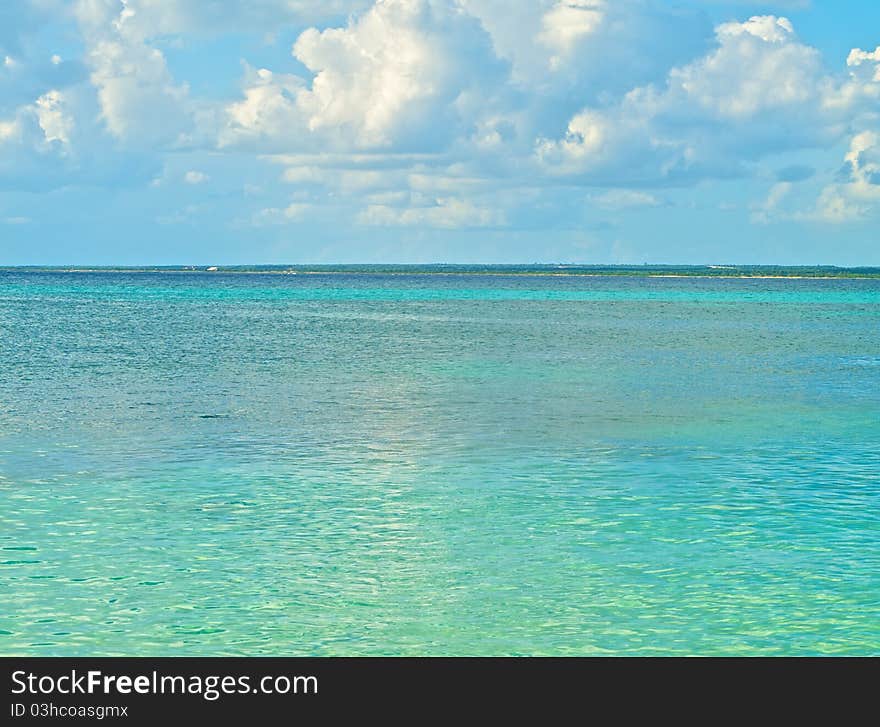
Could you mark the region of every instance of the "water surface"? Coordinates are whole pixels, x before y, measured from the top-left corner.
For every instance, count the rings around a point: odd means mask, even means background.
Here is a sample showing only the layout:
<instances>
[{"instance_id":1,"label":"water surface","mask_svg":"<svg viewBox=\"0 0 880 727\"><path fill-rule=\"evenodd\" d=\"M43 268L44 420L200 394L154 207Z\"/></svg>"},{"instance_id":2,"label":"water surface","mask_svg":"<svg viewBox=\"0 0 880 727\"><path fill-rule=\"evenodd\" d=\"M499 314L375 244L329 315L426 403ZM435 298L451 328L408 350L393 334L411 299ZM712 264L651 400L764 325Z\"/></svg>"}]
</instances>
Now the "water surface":
<instances>
[{"instance_id":1,"label":"water surface","mask_svg":"<svg viewBox=\"0 0 880 727\"><path fill-rule=\"evenodd\" d=\"M743 279L379 273L327 271L313 275L22 271L0 271L0 654L344 654L878 654L880 648L880 279Z\"/></svg>"}]
</instances>

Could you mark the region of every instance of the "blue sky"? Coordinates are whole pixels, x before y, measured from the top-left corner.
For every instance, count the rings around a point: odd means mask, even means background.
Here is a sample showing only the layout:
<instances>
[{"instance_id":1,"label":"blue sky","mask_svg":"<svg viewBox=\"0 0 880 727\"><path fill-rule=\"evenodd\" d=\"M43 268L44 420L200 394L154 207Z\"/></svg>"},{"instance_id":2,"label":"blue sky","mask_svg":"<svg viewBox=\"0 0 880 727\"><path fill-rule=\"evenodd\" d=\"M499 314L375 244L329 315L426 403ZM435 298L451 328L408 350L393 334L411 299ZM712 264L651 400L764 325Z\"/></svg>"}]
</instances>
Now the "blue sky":
<instances>
[{"instance_id":1,"label":"blue sky","mask_svg":"<svg viewBox=\"0 0 880 727\"><path fill-rule=\"evenodd\" d=\"M793 0L765 3L704 0L377 0L21 0L0 5L0 264L182 264L396 262L750 263L880 265L880 4L873 0Z\"/></svg>"}]
</instances>

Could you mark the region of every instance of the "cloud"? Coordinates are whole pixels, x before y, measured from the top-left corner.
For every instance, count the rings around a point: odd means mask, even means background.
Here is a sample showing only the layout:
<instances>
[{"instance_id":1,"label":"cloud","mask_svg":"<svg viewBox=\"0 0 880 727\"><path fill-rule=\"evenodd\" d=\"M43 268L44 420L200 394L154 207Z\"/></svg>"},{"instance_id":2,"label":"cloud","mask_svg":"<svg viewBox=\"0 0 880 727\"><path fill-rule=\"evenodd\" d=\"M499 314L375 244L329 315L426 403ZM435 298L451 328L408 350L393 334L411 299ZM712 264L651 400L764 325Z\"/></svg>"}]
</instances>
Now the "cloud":
<instances>
[{"instance_id":1,"label":"cloud","mask_svg":"<svg viewBox=\"0 0 880 727\"><path fill-rule=\"evenodd\" d=\"M859 220L873 215L880 207L880 133L871 130L858 133L852 139L844 160L844 182L826 186L822 191L816 203L815 209L807 214L806 218L831 223L841 223Z\"/></svg>"},{"instance_id":2,"label":"cloud","mask_svg":"<svg viewBox=\"0 0 880 727\"><path fill-rule=\"evenodd\" d=\"M0 187L10 184L14 187L27 188L36 183L40 186L51 184L51 180L67 178L71 171L76 165L70 154L70 137L74 128L65 97L58 91L52 90L42 95L32 103L20 106L11 118L0 119Z\"/></svg>"},{"instance_id":3,"label":"cloud","mask_svg":"<svg viewBox=\"0 0 880 727\"><path fill-rule=\"evenodd\" d=\"M782 202L791 196L795 184L788 181L780 181L772 187L765 201L753 208L752 221L763 224L774 222L787 221L833 224L842 224L862 221L873 217L880 209L880 133L868 129L855 134L851 139L837 181L822 187L814 201L805 208L796 209L790 204L783 206Z\"/></svg>"},{"instance_id":4,"label":"cloud","mask_svg":"<svg viewBox=\"0 0 880 727\"><path fill-rule=\"evenodd\" d=\"M669 94L677 100L684 100L715 118L730 120L740 120L782 108L788 108L814 101L820 92L819 83L822 76L821 58L818 51L797 41L790 20L771 16L752 17L744 23L726 23L715 29L719 48L699 61L671 72L669 80Z\"/></svg>"},{"instance_id":5,"label":"cloud","mask_svg":"<svg viewBox=\"0 0 880 727\"><path fill-rule=\"evenodd\" d=\"M847 59L847 67L854 68L864 67L870 69L869 74L872 70L872 80L880 82L880 45L872 52L865 51L859 48L852 49ZM871 69L871 63L877 64Z\"/></svg>"},{"instance_id":6,"label":"cloud","mask_svg":"<svg viewBox=\"0 0 880 727\"><path fill-rule=\"evenodd\" d=\"M201 171L195 170L189 170L184 175L184 180L187 184L194 185L201 184L209 180L209 176Z\"/></svg>"},{"instance_id":7,"label":"cloud","mask_svg":"<svg viewBox=\"0 0 880 727\"><path fill-rule=\"evenodd\" d=\"M0 6L0 184L5 190L68 189L158 184L147 192L151 221L220 224L220 197L238 225L311 225L327 237L358 225L358 236L407 237L412 226L444 231L501 228L507 233L552 230L623 229L647 217L626 210L702 204L705 210L725 208L758 224L860 221L877 215L877 131L880 127L880 48L854 48L847 57L824 61L821 53L798 37L793 22L777 15L744 17L712 27L699 3L656 0L351 0L265 0L259 3L230 3L214 0L37 0ZM710 182L736 178L744 186L733 199L721 199L727 188ZM189 184L188 207L177 211L180 184ZM746 2L711 11L731 14Z\"/></svg>"},{"instance_id":8,"label":"cloud","mask_svg":"<svg viewBox=\"0 0 880 727\"><path fill-rule=\"evenodd\" d=\"M14 2L0 3L0 117L8 117L19 107L32 102L36 98L52 89L63 91L72 82L81 81L84 77L81 64L76 61L53 64L46 42L59 43L58 36L64 35L52 23L58 23L65 15L66 11L63 6L44 7L50 0L28 0L28 2Z\"/></svg>"},{"instance_id":9,"label":"cloud","mask_svg":"<svg viewBox=\"0 0 880 727\"><path fill-rule=\"evenodd\" d=\"M641 207L656 207L662 203L654 195L643 191L624 189L612 189L602 193L594 195L590 198L593 203L598 206L605 209L614 210L627 209Z\"/></svg>"},{"instance_id":10,"label":"cloud","mask_svg":"<svg viewBox=\"0 0 880 727\"><path fill-rule=\"evenodd\" d=\"M764 224L768 223L776 214L780 204L790 193L792 188L792 182L782 181L773 185L769 191L767 196L763 202L753 208L751 219L754 222Z\"/></svg>"},{"instance_id":11,"label":"cloud","mask_svg":"<svg viewBox=\"0 0 880 727\"><path fill-rule=\"evenodd\" d=\"M131 30L142 38L188 34L212 36L229 32L252 32L273 33L286 26L344 18L363 11L371 5L370 0L261 0L257 2L230 2L226 0L124 0L126 22ZM100 5L103 0L85 0L84 4L92 6Z\"/></svg>"},{"instance_id":12,"label":"cloud","mask_svg":"<svg viewBox=\"0 0 880 727\"><path fill-rule=\"evenodd\" d=\"M549 174L573 176L596 183L616 182L666 184L747 174L750 161L788 149L828 146L841 137L860 114L872 111L868 101L880 93L873 72L838 80L825 73L818 50L799 42L788 19L761 15L740 23L726 23L716 27L716 47L703 57L670 71L663 86L652 85L635 88L610 106L584 109L571 118L564 136L556 139L540 138L536 146L536 156ZM867 61L857 54L857 66Z\"/></svg>"},{"instance_id":13,"label":"cloud","mask_svg":"<svg viewBox=\"0 0 880 727\"><path fill-rule=\"evenodd\" d=\"M310 82L293 75L278 75L264 68L251 75L242 100L227 108L228 124L222 135L222 144L227 146L256 138L288 150L307 148L316 141L341 149L438 149L449 143L468 123L468 115L475 105L484 106L494 83L503 81L504 67L494 56L489 38L478 21L453 3L436 0L379 0L371 9L342 28L306 29L293 45L293 55L313 74Z\"/></svg>"},{"instance_id":14,"label":"cloud","mask_svg":"<svg viewBox=\"0 0 880 727\"><path fill-rule=\"evenodd\" d=\"M264 68L256 70L248 68L243 100L230 104L226 109L226 122L220 133L218 141L220 147L251 147L256 146L265 151L285 151L304 145L307 129L297 105L297 95L305 86L303 79L291 74L278 74Z\"/></svg>"},{"instance_id":15,"label":"cloud","mask_svg":"<svg viewBox=\"0 0 880 727\"><path fill-rule=\"evenodd\" d=\"M315 209L315 205L305 202L294 202L283 208L264 208L254 215L252 223L257 226L288 224L292 222L301 221L310 212Z\"/></svg>"},{"instance_id":16,"label":"cloud","mask_svg":"<svg viewBox=\"0 0 880 727\"><path fill-rule=\"evenodd\" d=\"M621 93L635 86L659 80L671 66L684 63L704 51L711 28L703 13L658 0L536 0L514 3L503 0L460 0L463 6L480 21L490 34L496 53L511 62L514 85L539 91L546 104L534 118L535 123L555 123L557 112L569 115L576 109L571 104L594 102L609 93Z\"/></svg>"},{"instance_id":17,"label":"cloud","mask_svg":"<svg viewBox=\"0 0 880 727\"><path fill-rule=\"evenodd\" d=\"M560 0L541 17L541 30L537 36L539 42L551 48L553 52L562 55L568 55L583 38L597 32L606 14L606 0ZM551 60L551 65L558 65L561 61L559 55L554 55Z\"/></svg>"},{"instance_id":18,"label":"cloud","mask_svg":"<svg viewBox=\"0 0 880 727\"><path fill-rule=\"evenodd\" d=\"M169 71L163 52L149 44L138 20L141 16L136 3L107 0L78 0L74 10L86 42L86 61L91 70L90 80L96 89L102 117L109 132L119 140L141 146L157 147L186 143L188 135L193 129L193 112L186 84L176 84Z\"/></svg>"},{"instance_id":19,"label":"cloud","mask_svg":"<svg viewBox=\"0 0 880 727\"><path fill-rule=\"evenodd\" d=\"M498 210L479 206L467 199L447 197L432 199L429 203L418 206L396 207L385 204L371 204L358 214L357 221L361 225L380 226L422 226L448 229L502 226L505 222L504 215Z\"/></svg>"},{"instance_id":20,"label":"cloud","mask_svg":"<svg viewBox=\"0 0 880 727\"><path fill-rule=\"evenodd\" d=\"M70 101L67 95L57 90L49 90L31 103L18 108L12 119L0 119L0 144L15 144L21 148L39 151L42 155L51 151L63 154L67 152L75 124L71 114Z\"/></svg>"},{"instance_id":21,"label":"cloud","mask_svg":"<svg viewBox=\"0 0 880 727\"><path fill-rule=\"evenodd\" d=\"M74 125L74 121L68 109L65 96L57 90L51 90L38 98L33 107L47 143L57 142L63 145L68 145Z\"/></svg>"},{"instance_id":22,"label":"cloud","mask_svg":"<svg viewBox=\"0 0 880 727\"><path fill-rule=\"evenodd\" d=\"M0 143L13 139L18 135L20 127L16 120L6 120L4 121L0 121Z\"/></svg>"},{"instance_id":23,"label":"cloud","mask_svg":"<svg viewBox=\"0 0 880 727\"><path fill-rule=\"evenodd\" d=\"M7 187L17 190L44 190L73 185L112 185L116 187L140 183L154 176L161 162L152 156L141 153L122 153L112 149L98 120L99 109L94 98L85 87L77 84L63 89L49 89L30 102L20 105L8 116L0 117L0 188Z\"/></svg>"}]
</instances>

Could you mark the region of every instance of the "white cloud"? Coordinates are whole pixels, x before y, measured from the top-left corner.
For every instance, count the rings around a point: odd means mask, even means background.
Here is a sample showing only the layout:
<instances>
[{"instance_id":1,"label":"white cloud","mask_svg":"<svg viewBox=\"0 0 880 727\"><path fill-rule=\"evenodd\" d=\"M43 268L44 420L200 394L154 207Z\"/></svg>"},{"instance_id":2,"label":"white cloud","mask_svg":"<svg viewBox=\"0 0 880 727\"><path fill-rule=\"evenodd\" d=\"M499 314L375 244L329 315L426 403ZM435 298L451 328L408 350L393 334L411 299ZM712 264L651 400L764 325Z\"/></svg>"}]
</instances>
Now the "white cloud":
<instances>
[{"instance_id":1,"label":"white cloud","mask_svg":"<svg viewBox=\"0 0 880 727\"><path fill-rule=\"evenodd\" d=\"M326 181L327 177L326 171L319 167L313 166L297 166L286 168L282 174L282 180L287 183L294 184L303 184L322 183Z\"/></svg>"},{"instance_id":2,"label":"white cloud","mask_svg":"<svg viewBox=\"0 0 880 727\"><path fill-rule=\"evenodd\" d=\"M670 95L697 105L714 116L729 119L741 119L779 108L789 107L816 99L821 91L820 83L823 73L819 51L797 41L790 21L772 16L754 17L743 23L727 23L717 27L718 49L699 61L671 72L669 82Z\"/></svg>"},{"instance_id":3,"label":"white cloud","mask_svg":"<svg viewBox=\"0 0 880 727\"><path fill-rule=\"evenodd\" d=\"M36 100L34 108L37 116L39 125L47 142L58 142L65 145L70 144L70 138L74 125L74 121L67 107L67 103L63 94L56 90L51 90L41 96Z\"/></svg>"},{"instance_id":4,"label":"white cloud","mask_svg":"<svg viewBox=\"0 0 880 727\"><path fill-rule=\"evenodd\" d=\"M769 223L776 214L781 203L790 193L793 187L793 183L783 181L775 184L771 187L765 199L759 204L753 207L750 221L764 224Z\"/></svg>"},{"instance_id":5,"label":"white cloud","mask_svg":"<svg viewBox=\"0 0 880 727\"><path fill-rule=\"evenodd\" d=\"M316 29L305 30L294 46L294 53L315 75L311 88L300 95L298 101L306 116L309 129L349 127L359 146L388 146L394 126L409 105L436 93L435 80L429 76L436 67L430 42L416 25L418 9L414 3L392 3L388 5L378 5L359 22L347 30L331 29L321 32Z\"/></svg>"},{"instance_id":6,"label":"white cloud","mask_svg":"<svg viewBox=\"0 0 880 727\"><path fill-rule=\"evenodd\" d=\"M872 53L858 48L852 49L847 59L847 66L851 67L858 67L868 63L868 68L872 62L877 64L873 70L873 81L880 81L880 45Z\"/></svg>"},{"instance_id":7,"label":"white cloud","mask_svg":"<svg viewBox=\"0 0 880 727\"><path fill-rule=\"evenodd\" d=\"M185 142L192 126L193 110L190 105L187 86L174 82L161 51L147 43L143 30L137 22L140 15L137 4L124 0L120 3L109 0L79 0L73 8L87 45L86 60L91 69L91 81L96 89L103 119L112 135L122 140L150 146L160 146Z\"/></svg>"},{"instance_id":8,"label":"white cloud","mask_svg":"<svg viewBox=\"0 0 880 727\"><path fill-rule=\"evenodd\" d=\"M16 120L12 120L10 121L0 121L0 142L4 142L12 139L16 137L20 130L20 126Z\"/></svg>"},{"instance_id":9,"label":"white cloud","mask_svg":"<svg viewBox=\"0 0 880 727\"><path fill-rule=\"evenodd\" d=\"M184 180L187 184L194 185L201 184L209 180L209 175L197 170L190 170L185 173Z\"/></svg>"},{"instance_id":10,"label":"white cloud","mask_svg":"<svg viewBox=\"0 0 880 727\"><path fill-rule=\"evenodd\" d=\"M290 149L309 148L313 138L340 148L436 148L454 137L471 105L469 94L486 101L488 83L502 68L493 56L490 41L478 22L453 3L436 0L379 0L369 11L354 19L345 28L306 29L293 45L293 54L314 76L308 84L293 75L277 75L264 68L250 77L244 100L228 106L228 125L221 138L224 146L259 139Z\"/></svg>"},{"instance_id":11,"label":"white cloud","mask_svg":"<svg viewBox=\"0 0 880 727\"><path fill-rule=\"evenodd\" d=\"M560 0L541 17L542 28L537 37L538 41L550 47L556 55L551 58L551 65L559 65L561 55L568 55L579 41L597 31L605 17L606 7L606 0Z\"/></svg>"},{"instance_id":12,"label":"white cloud","mask_svg":"<svg viewBox=\"0 0 880 727\"><path fill-rule=\"evenodd\" d=\"M652 194L642 191L626 189L611 189L607 191L599 194L591 196L591 201L598 206L607 209L616 210L640 207L655 207L661 204L657 197Z\"/></svg>"},{"instance_id":13,"label":"white cloud","mask_svg":"<svg viewBox=\"0 0 880 727\"><path fill-rule=\"evenodd\" d=\"M20 106L16 111L14 118L7 120L0 120L0 142L15 142L34 151L52 147L61 152L66 153L75 125L67 95L57 90L50 90L38 97L33 103Z\"/></svg>"},{"instance_id":14,"label":"white cloud","mask_svg":"<svg viewBox=\"0 0 880 727\"><path fill-rule=\"evenodd\" d=\"M317 208L314 204L306 202L294 202L283 208L265 208L256 213L252 221L254 225L260 226L286 224L292 222L300 221L310 212Z\"/></svg>"},{"instance_id":15,"label":"white cloud","mask_svg":"<svg viewBox=\"0 0 880 727\"><path fill-rule=\"evenodd\" d=\"M10 186L16 189L42 190L81 184L130 184L149 181L162 165L155 158L140 152L133 158L108 141L106 129L99 119L100 110L91 85L85 81L43 91L31 101L18 105L11 113L0 117L0 188Z\"/></svg>"},{"instance_id":16,"label":"white cloud","mask_svg":"<svg viewBox=\"0 0 880 727\"><path fill-rule=\"evenodd\" d=\"M296 103L297 94L304 88L304 81L299 77L289 74L278 74L263 68L258 70L248 69L246 86L243 100L229 105L226 110L227 119L226 125L220 132L219 143L221 147L246 145L255 143L284 150L302 143L307 132Z\"/></svg>"},{"instance_id":17,"label":"white cloud","mask_svg":"<svg viewBox=\"0 0 880 727\"><path fill-rule=\"evenodd\" d=\"M230 32L256 31L273 34L282 28L309 22L321 22L345 17L364 10L371 5L371 0L260 0L256 2L228 2L224 0L124 0L127 25L143 39L166 35L187 34L209 35ZM104 0L85 0L84 4L93 7L105 4Z\"/></svg>"},{"instance_id":18,"label":"white cloud","mask_svg":"<svg viewBox=\"0 0 880 727\"><path fill-rule=\"evenodd\" d=\"M181 183L200 184L208 179L202 167L208 151L226 156L210 169L213 177L233 168L242 173L234 187L248 189L238 219L264 224L329 219L380 226L475 227L574 226L583 221L584 205L615 211L664 204L672 195L657 188L735 176L761 179L753 206L737 196L737 207L758 222L799 219L849 220L869 218L876 211L876 143L856 132L880 128L880 50L853 49L840 71L828 72L818 51L799 40L789 20L768 14L711 27L692 2L678 4L655 0L351 0L268 0L258 3L225 3L215 0L38 0L65 21L75 14L82 37L53 53L55 33L1 46L0 183L40 185L98 178L164 180L170 190L150 192L155 201ZM255 51L271 69L244 65L238 96L221 87L226 68L240 68L237 48L275 42L269 36L291 39L291 57L270 61L278 48ZM822 153L799 156L804 148L834 149L852 139L843 174L832 180ZM214 43L213 38L227 32L252 33L246 44ZM215 70L191 59L205 49L219 59ZM785 163L794 171L784 176L771 173ZM809 212L792 211L809 197Z\"/></svg>"},{"instance_id":19,"label":"white cloud","mask_svg":"<svg viewBox=\"0 0 880 727\"><path fill-rule=\"evenodd\" d=\"M812 204L807 209L795 209L791 203L783 207L782 202L789 198L794 186L791 182L780 182L771 187L767 197L763 202L753 208L752 221L764 224L781 221L820 222L830 224L842 224L869 219L880 211L880 133L869 130L857 133L850 140L849 148L844 157L844 166L841 172L842 180L824 186Z\"/></svg>"},{"instance_id":20,"label":"white cloud","mask_svg":"<svg viewBox=\"0 0 880 727\"><path fill-rule=\"evenodd\" d=\"M396 207L385 204L370 204L358 214L357 222L364 225L381 226L423 226L441 228L454 228L487 227L503 225L505 221L504 215L501 211L487 207L482 207L467 199L453 198L438 198L431 203L422 206Z\"/></svg>"},{"instance_id":21,"label":"white cloud","mask_svg":"<svg viewBox=\"0 0 880 727\"><path fill-rule=\"evenodd\" d=\"M794 29L791 23L786 17L767 16L755 16L744 22L729 22L721 25L716 29L719 36L727 35L734 37L750 35L769 43L786 43L794 33Z\"/></svg>"},{"instance_id":22,"label":"white cloud","mask_svg":"<svg viewBox=\"0 0 880 727\"><path fill-rule=\"evenodd\" d=\"M799 216L808 221L819 221L828 223L837 224L854 221L863 218L867 212L866 208L849 198L844 187L832 186L824 189L820 195L814 210Z\"/></svg>"},{"instance_id":23,"label":"white cloud","mask_svg":"<svg viewBox=\"0 0 880 727\"><path fill-rule=\"evenodd\" d=\"M831 110L849 112L862 110L866 107L873 110L875 117L877 113L877 105L880 101L880 47L871 53L858 48L852 49L847 58L847 66L849 73L849 77L847 81L828 92L824 102L825 106Z\"/></svg>"},{"instance_id":24,"label":"white cloud","mask_svg":"<svg viewBox=\"0 0 880 727\"><path fill-rule=\"evenodd\" d=\"M97 89L103 117L110 132L118 138L145 142L151 145L177 141L184 130L188 128L186 113L183 108L187 93L185 88L174 85L160 51L143 46L105 40L94 45L88 56L94 69L91 78Z\"/></svg>"},{"instance_id":25,"label":"white cloud","mask_svg":"<svg viewBox=\"0 0 880 727\"><path fill-rule=\"evenodd\" d=\"M512 63L512 79L516 87L539 91L545 105L533 120L537 124L556 119L556 113L570 116L575 104L583 105L598 100L604 95L621 93L635 86L659 80L671 66L684 63L702 52L712 29L703 13L681 8L664 0L532 0L528 2L510 2L506 0L458 0L462 5L481 22L490 34L496 53Z\"/></svg>"},{"instance_id":26,"label":"white cloud","mask_svg":"<svg viewBox=\"0 0 880 727\"><path fill-rule=\"evenodd\" d=\"M830 145L839 139L860 114L872 112L868 101L880 92L880 85L871 78L834 79L824 71L818 51L799 42L788 19L762 15L741 23L726 23L716 28L716 48L694 62L671 70L663 86L650 85L633 89L614 105L584 109L571 118L565 136L557 139L538 139L536 156L550 174L574 175L601 182L641 182L662 183L745 174L750 161L781 150ZM854 63L860 64L874 59L856 54Z\"/></svg>"},{"instance_id":27,"label":"white cloud","mask_svg":"<svg viewBox=\"0 0 880 727\"><path fill-rule=\"evenodd\" d=\"M0 188L10 184L16 189L42 188L71 179L80 170L80 160L74 149L77 127L74 118L75 101L70 98L70 93L53 89L42 94L32 102L23 104L16 108L12 116L0 121Z\"/></svg>"},{"instance_id":28,"label":"white cloud","mask_svg":"<svg viewBox=\"0 0 880 727\"><path fill-rule=\"evenodd\" d=\"M808 213L805 217L831 223L841 223L863 219L872 215L880 209L880 134L873 131L862 131L852 138L845 160L846 182L829 185L823 189L812 212Z\"/></svg>"}]
</instances>

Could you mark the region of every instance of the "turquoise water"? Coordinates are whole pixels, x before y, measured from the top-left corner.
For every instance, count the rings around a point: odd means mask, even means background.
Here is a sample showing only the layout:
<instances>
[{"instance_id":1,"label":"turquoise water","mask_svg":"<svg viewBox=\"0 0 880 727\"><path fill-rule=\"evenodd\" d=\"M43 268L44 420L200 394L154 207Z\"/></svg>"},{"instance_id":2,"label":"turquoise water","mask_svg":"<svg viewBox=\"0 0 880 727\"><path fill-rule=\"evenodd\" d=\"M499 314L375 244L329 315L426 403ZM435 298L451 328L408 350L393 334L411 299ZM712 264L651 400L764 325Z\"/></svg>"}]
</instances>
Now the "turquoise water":
<instances>
[{"instance_id":1,"label":"turquoise water","mask_svg":"<svg viewBox=\"0 0 880 727\"><path fill-rule=\"evenodd\" d=\"M880 279L800 280L478 275L338 274L293 275L4 271L0 273L0 654L272 654L880 654Z\"/></svg>"}]
</instances>

